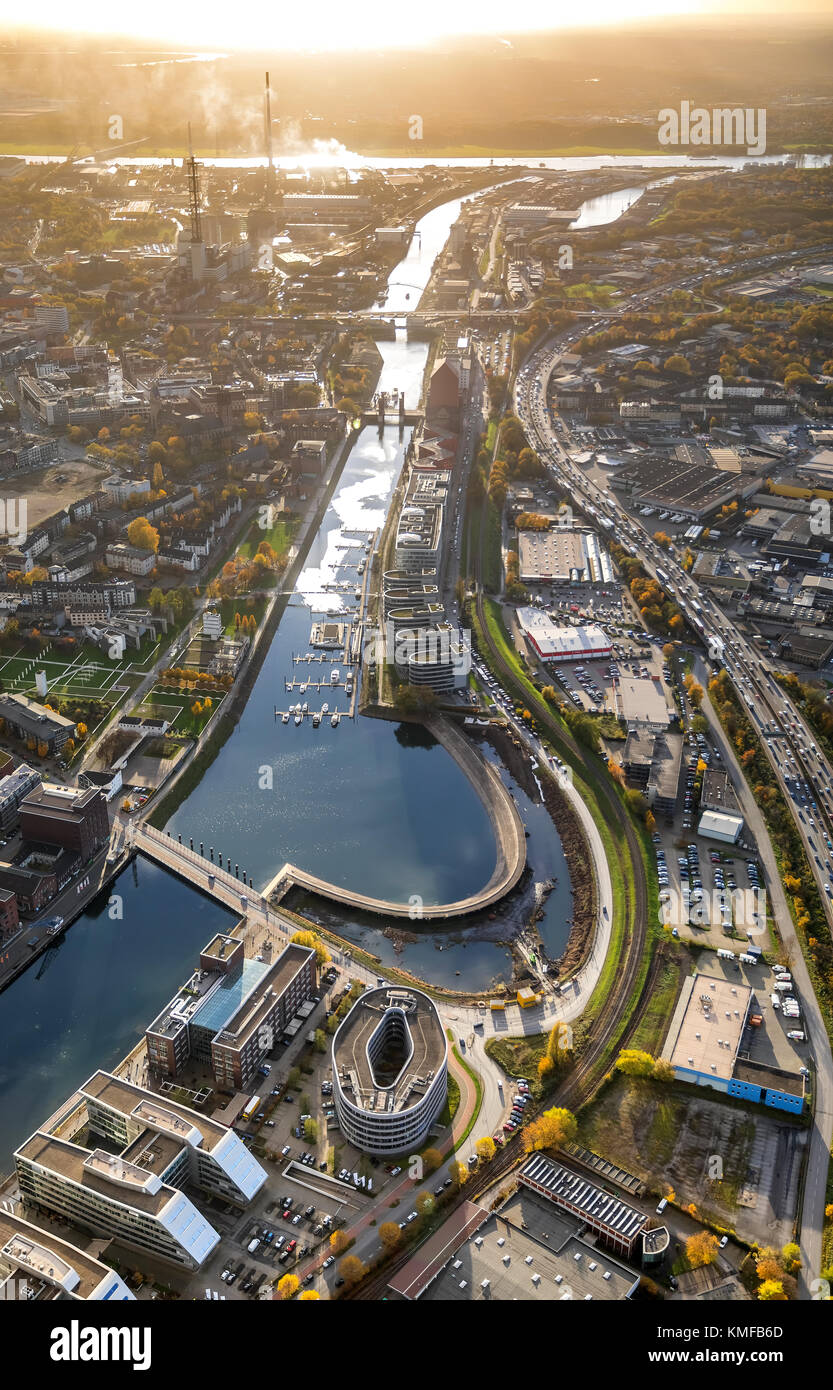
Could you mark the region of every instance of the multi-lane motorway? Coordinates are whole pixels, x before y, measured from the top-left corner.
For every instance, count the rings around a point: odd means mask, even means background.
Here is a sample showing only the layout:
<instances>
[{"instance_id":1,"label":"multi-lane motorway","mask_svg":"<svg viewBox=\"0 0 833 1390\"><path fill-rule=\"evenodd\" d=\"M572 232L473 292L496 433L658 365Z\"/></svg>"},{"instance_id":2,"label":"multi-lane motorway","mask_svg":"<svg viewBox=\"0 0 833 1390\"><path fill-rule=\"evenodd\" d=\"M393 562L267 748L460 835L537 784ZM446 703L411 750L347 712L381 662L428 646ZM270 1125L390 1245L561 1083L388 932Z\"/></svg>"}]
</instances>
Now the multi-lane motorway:
<instances>
[{"instance_id":1,"label":"multi-lane motorway","mask_svg":"<svg viewBox=\"0 0 833 1390\"><path fill-rule=\"evenodd\" d=\"M724 666L747 713L757 731L776 780L794 817L832 932L833 917L833 770L791 699L778 687L769 664L708 596L702 592L673 556L665 552L635 519L628 515L606 489L597 486L568 456L569 437L561 421L553 421L547 406L547 382L557 361L587 329L564 332L537 350L524 366L515 385L514 406L529 439L556 479L591 520L616 538L674 598L705 645L711 660ZM802 1245L805 1291L821 1267L821 1238L828 1159L833 1128L833 1060L826 1031L800 951L795 951L794 970L803 994L805 1028L816 1063L815 1116L802 1213ZM792 921L778 921L784 940L796 942Z\"/></svg>"}]
</instances>

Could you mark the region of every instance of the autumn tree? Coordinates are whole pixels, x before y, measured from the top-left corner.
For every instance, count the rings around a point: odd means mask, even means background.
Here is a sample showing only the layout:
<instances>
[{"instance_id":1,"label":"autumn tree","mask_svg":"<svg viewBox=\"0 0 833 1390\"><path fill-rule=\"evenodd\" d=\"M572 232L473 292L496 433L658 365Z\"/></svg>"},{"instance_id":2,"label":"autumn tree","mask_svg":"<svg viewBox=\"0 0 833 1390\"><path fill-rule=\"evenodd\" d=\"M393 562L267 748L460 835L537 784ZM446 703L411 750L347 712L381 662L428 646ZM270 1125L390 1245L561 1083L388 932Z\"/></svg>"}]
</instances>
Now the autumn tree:
<instances>
[{"instance_id":1,"label":"autumn tree","mask_svg":"<svg viewBox=\"0 0 833 1390\"><path fill-rule=\"evenodd\" d=\"M299 1296L298 1301L320 1301L320 1295L316 1290L311 1289L303 1291Z\"/></svg>"},{"instance_id":2,"label":"autumn tree","mask_svg":"<svg viewBox=\"0 0 833 1390\"><path fill-rule=\"evenodd\" d=\"M291 938L291 942L313 949L315 953L317 966L321 967L331 960L329 952L317 933L310 931L297 931Z\"/></svg>"},{"instance_id":3,"label":"autumn tree","mask_svg":"<svg viewBox=\"0 0 833 1390\"><path fill-rule=\"evenodd\" d=\"M620 1052L615 1064L616 1069L629 1076L648 1076L652 1074L655 1065L653 1057L649 1053L635 1049L625 1049Z\"/></svg>"},{"instance_id":4,"label":"autumn tree","mask_svg":"<svg viewBox=\"0 0 833 1390\"><path fill-rule=\"evenodd\" d=\"M787 1297L782 1282L778 1280L766 1280L760 1286L758 1290L758 1299L761 1301L787 1301Z\"/></svg>"},{"instance_id":5,"label":"autumn tree","mask_svg":"<svg viewBox=\"0 0 833 1390\"><path fill-rule=\"evenodd\" d=\"M129 544L137 548L147 551L157 552L159 545L159 532L149 521L146 517L137 517L127 526L127 537Z\"/></svg>"},{"instance_id":6,"label":"autumn tree","mask_svg":"<svg viewBox=\"0 0 833 1390\"><path fill-rule=\"evenodd\" d=\"M652 1074L654 1079L664 1082L670 1082L675 1079L675 1075L673 1066L669 1060L660 1057L654 1061Z\"/></svg>"},{"instance_id":7,"label":"autumn tree","mask_svg":"<svg viewBox=\"0 0 833 1390\"><path fill-rule=\"evenodd\" d=\"M555 1066L567 1060L572 1050L573 1042L571 1026L563 1020L556 1020L549 1034L546 1052L547 1057L552 1061Z\"/></svg>"},{"instance_id":8,"label":"autumn tree","mask_svg":"<svg viewBox=\"0 0 833 1390\"><path fill-rule=\"evenodd\" d=\"M402 1232L396 1222L384 1222L379 1228L379 1235L382 1245L388 1250L393 1250L397 1248L401 1242L402 1236Z\"/></svg>"},{"instance_id":9,"label":"autumn tree","mask_svg":"<svg viewBox=\"0 0 833 1390\"><path fill-rule=\"evenodd\" d=\"M450 1162L448 1166L448 1172L456 1188L460 1188L465 1184L468 1175L465 1165L460 1161L455 1159Z\"/></svg>"},{"instance_id":10,"label":"autumn tree","mask_svg":"<svg viewBox=\"0 0 833 1390\"><path fill-rule=\"evenodd\" d=\"M331 1252L335 1255L339 1255L349 1246L350 1242L349 1238L343 1229L337 1229L331 1233L329 1242Z\"/></svg>"},{"instance_id":11,"label":"autumn tree","mask_svg":"<svg viewBox=\"0 0 833 1390\"><path fill-rule=\"evenodd\" d=\"M486 1135L475 1142L475 1150L481 1161L490 1161L494 1156L496 1152L496 1145L493 1139Z\"/></svg>"},{"instance_id":12,"label":"autumn tree","mask_svg":"<svg viewBox=\"0 0 833 1390\"><path fill-rule=\"evenodd\" d=\"M426 1174L431 1174L439 1168L442 1162L442 1153L436 1148L430 1147L425 1149L421 1156L424 1170Z\"/></svg>"},{"instance_id":13,"label":"autumn tree","mask_svg":"<svg viewBox=\"0 0 833 1390\"><path fill-rule=\"evenodd\" d=\"M344 1279L346 1287L354 1287L367 1275L367 1268L361 1260L355 1255L347 1255L340 1263L339 1267L340 1275Z\"/></svg>"},{"instance_id":14,"label":"autumn tree","mask_svg":"<svg viewBox=\"0 0 833 1390\"><path fill-rule=\"evenodd\" d=\"M522 1129L522 1140L525 1152L529 1153L542 1149L555 1148L574 1139L577 1131L577 1123L574 1115L568 1109L555 1107L547 1111Z\"/></svg>"},{"instance_id":15,"label":"autumn tree","mask_svg":"<svg viewBox=\"0 0 833 1390\"><path fill-rule=\"evenodd\" d=\"M686 1240L686 1253L688 1261L692 1268L698 1268L714 1263L719 1246L718 1238L711 1232L703 1230L692 1235Z\"/></svg>"},{"instance_id":16,"label":"autumn tree","mask_svg":"<svg viewBox=\"0 0 833 1390\"><path fill-rule=\"evenodd\" d=\"M279 1299L283 1301L289 1301L298 1290L300 1282L296 1275L290 1273L283 1276L278 1282L277 1289Z\"/></svg>"},{"instance_id":17,"label":"autumn tree","mask_svg":"<svg viewBox=\"0 0 833 1390\"><path fill-rule=\"evenodd\" d=\"M421 1193L417 1198L415 1204L417 1210L420 1217L426 1218L432 1214L435 1208L435 1200L432 1194L428 1193Z\"/></svg>"}]
</instances>

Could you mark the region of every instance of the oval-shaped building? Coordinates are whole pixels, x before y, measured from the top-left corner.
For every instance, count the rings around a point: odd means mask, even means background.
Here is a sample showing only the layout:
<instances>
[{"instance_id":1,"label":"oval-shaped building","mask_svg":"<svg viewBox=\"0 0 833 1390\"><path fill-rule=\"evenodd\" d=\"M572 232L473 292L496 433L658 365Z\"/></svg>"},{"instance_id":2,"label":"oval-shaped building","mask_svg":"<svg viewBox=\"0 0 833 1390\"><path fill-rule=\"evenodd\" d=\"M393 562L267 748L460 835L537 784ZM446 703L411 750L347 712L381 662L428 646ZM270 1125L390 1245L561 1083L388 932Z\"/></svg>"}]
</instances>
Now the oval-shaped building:
<instances>
[{"instance_id":1,"label":"oval-shaped building","mask_svg":"<svg viewBox=\"0 0 833 1390\"><path fill-rule=\"evenodd\" d=\"M375 1156L401 1154L421 1148L445 1104L447 1092L447 1041L437 1010L428 996L416 989L391 985L369 990L358 999L337 1030L333 1042L333 1071L335 1106L343 1136L360 1149Z\"/></svg>"}]
</instances>

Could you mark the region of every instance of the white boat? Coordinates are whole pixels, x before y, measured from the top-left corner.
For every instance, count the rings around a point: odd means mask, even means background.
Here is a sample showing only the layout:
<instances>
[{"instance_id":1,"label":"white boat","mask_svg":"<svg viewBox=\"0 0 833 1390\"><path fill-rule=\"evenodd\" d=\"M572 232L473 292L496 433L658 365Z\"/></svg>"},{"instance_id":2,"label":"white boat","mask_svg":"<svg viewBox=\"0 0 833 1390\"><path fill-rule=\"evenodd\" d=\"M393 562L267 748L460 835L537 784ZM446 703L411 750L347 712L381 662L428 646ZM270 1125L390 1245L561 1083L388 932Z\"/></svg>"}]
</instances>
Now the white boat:
<instances>
[{"instance_id":1,"label":"white boat","mask_svg":"<svg viewBox=\"0 0 833 1390\"><path fill-rule=\"evenodd\" d=\"M301 707L303 715L308 713L308 702L305 701Z\"/></svg>"},{"instance_id":2,"label":"white boat","mask_svg":"<svg viewBox=\"0 0 833 1390\"><path fill-rule=\"evenodd\" d=\"M300 725L302 721L302 717L300 714L296 714L294 720L296 726Z\"/></svg>"},{"instance_id":3,"label":"white boat","mask_svg":"<svg viewBox=\"0 0 833 1390\"><path fill-rule=\"evenodd\" d=\"M335 711L332 716L330 721L333 728L337 727L339 722L340 716L338 711Z\"/></svg>"},{"instance_id":4,"label":"white boat","mask_svg":"<svg viewBox=\"0 0 833 1390\"><path fill-rule=\"evenodd\" d=\"M300 685L300 689L301 693L305 693L308 687L308 683L304 683Z\"/></svg>"},{"instance_id":5,"label":"white boat","mask_svg":"<svg viewBox=\"0 0 833 1390\"><path fill-rule=\"evenodd\" d=\"M286 725L289 721L289 713L284 712L282 716L282 723Z\"/></svg>"},{"instance_id":6,"label":"white boat","mask_svg":"<svg viewBox=\"0 0 833 1390\"><path fill-rule=\"evenodd\" d=\"M321 711L322 715L329 713L329 706L326 701L322 706Z\"/></svg>"},{"instance_id":7,"label":"white boat","mask_svg":"<svg viewBox=\"0 0 833 1390\"><path fill-rule=\"evenodd\" d=\"M331 685L338 685L340 678L340 672L338 668L333 668L332 672L331 670L330 681Z\"/></svg>"},{"instance_id":8,"label":"white boat","mask_svg":"<svg viewBox=\"0 0 833 1390\"><path fill-rule=\"evenodd\" d=\"M315 712L312 717L312 724L315 729L319 726L321 717L319 713Z\"/></svg>"}]
</instances>

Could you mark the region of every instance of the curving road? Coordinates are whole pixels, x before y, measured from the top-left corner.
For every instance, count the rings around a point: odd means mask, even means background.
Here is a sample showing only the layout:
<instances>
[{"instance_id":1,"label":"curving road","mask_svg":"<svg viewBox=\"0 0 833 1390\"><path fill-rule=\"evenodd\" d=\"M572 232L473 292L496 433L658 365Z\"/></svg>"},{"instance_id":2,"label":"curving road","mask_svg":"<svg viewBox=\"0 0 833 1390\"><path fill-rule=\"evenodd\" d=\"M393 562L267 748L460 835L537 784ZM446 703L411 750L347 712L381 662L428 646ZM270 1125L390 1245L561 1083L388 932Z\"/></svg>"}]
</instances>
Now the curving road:
<instances>
[{"instance_id":1,"label":"curving road","mask_svg":"<svg viewBox=\"0 0 833 1390\"><path fill-rule=\"evenodd\" d=\"M761 744L795 820L833 932L833 906L824 888L833 882L833 859L828 858L831 871L822 862L808 824L795 805L785 777L798 776L805 780L827 837L833 839L833 769L814 744L810 730L791 700L777 686L771 671L754 648L681 567L673 556L664 552L633 516L629 516L567 456L568 435L558 436L546 406L547 382L561 356L584 332L571 328L535 351L515 385L515 409L533 446L537 448L553 475L591 519L610 533L615 527L618 540L677 601L714 659L723 662L753 726L762 733ZM803 1270L800 1290L807 1298L810 1282L820 1272L825 1189L833 1123L833 1058L824 1022L795 937L796 960L801 960L805 1022L816 1065L816 1104L801 1217ZM633 295L630 305L647 304L674 286L666 286L643 296ZM762 266L793 258L793 253L762 258L754 264ZM765 827L758 842L772 853ZM679 282L681 287L691 287L701 276ZM787 933L787 922L779 920L779 926ZM606 327L607 320L599 320L597 327Z\"/></svg>"}]
</instances>

